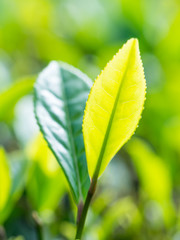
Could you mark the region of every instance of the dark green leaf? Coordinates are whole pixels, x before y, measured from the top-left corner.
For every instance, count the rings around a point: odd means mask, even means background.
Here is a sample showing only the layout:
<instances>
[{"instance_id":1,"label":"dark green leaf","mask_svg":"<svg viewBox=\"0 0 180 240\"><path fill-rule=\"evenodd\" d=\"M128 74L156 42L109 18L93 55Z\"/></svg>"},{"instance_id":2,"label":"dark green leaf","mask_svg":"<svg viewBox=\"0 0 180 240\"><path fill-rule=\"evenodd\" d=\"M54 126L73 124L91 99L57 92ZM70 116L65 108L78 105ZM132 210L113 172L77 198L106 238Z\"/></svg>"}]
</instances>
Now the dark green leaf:
<instances>
[{"instance_id":1,"label":"dark green leaf","mask_svg":"<svg viewBox=\"0 0 180 240\"><path fill-rule=\"evenodd\" d=\"M82 122L85 105L92 83L92 81L85 75L78 70L66 64L53 61L49 65L39 76L35 85L35 112L37 120L44 137L48 143L50 148L56 157L64 172L72 190L76 203L85 198L89 185L89 178L87 168L84 145L82 133Z\"/></svg>"}]
</instances>

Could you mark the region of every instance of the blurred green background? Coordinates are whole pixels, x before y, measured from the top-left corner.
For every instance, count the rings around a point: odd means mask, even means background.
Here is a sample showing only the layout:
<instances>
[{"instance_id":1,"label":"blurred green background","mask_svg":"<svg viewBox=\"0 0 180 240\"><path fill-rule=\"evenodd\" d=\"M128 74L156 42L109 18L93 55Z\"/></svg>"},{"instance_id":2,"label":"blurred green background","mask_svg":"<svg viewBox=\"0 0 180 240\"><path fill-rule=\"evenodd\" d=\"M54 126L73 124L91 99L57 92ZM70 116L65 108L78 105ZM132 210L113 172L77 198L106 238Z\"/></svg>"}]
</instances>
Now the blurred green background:
<instances>
[{"instance_id":1,"label":"blurred green background","mask_svg":"<svg viewBox=\"0 0 180 240\"><path fill-rule=\"evenodd\" d=\"M73 239L75 233L76 211L67 183L56 161L48 149L40 134L34 117L32 96L33 84L38 73L52 60L61 60L69 63L80 69L94 80L107 63L127 39L134 37L138 38L147 82L147 93L145 107L140 123L135 135L120 151L111 162L104 174L100 179L98 188L89 212L83 239L88 240L180 240L180 4L179 0L57 0L0 0L0 239L33 240L38 239L39 228L37 222L41 220L44 239Z\"/></svg>"}]
</instances>

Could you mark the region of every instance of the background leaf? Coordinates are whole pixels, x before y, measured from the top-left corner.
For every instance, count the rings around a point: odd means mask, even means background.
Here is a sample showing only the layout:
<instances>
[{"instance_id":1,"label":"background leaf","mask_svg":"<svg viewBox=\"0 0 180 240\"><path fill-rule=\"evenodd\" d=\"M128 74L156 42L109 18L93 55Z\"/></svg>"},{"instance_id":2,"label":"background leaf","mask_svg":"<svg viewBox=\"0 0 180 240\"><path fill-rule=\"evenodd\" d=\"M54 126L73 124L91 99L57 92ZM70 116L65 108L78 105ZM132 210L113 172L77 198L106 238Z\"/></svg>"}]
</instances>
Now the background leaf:
<instances>
[{"instance_id":1,"label":"background leaf","mask_svg":"<svg viewBox=\"0 0 180 240\"><path fill-rule=\"evenodd\" d=\"M6 161L6 165L9 167L8 172L4 170L4 174L6 174L6 179L3 180L3 186L7 188L7 184L9 184L8 179L9 178L11 182L9 183L11 183L6 201L2 210L0 214L0 222L4 222L7 219L15 205L21 196L25 185L27 172L28 168L28 163L21 152L13 152L12 154L8 155L8 159ZM2 166L0 171L4 169ZM6 192L4 192L4 196L6 196ZM2 190L2 188L0 185L0 189ZM3 176L1 174L0 178Z\"/></svg>"},{"instance_id":2,"label":"background leaf","mask_svg":"<svg viewBox=\"0 0 180 240\"><path fill-rule=\"evenodd\" d=\"M89 179L86 162L82 132L82 121L85 105L91 85L91 80L85 75L80 72L80 71L65 64L59 63L54 61L50 63L48 67L42 72L37 80L35 87L35 111L38 123L43 134L49 146L55 155L64 172L72 190L76 202L85 197L89 186Z\"/></svg>"},{"instance_id":3,"label":"background leaf","mask_svg":"<svg viewBox=\"0 0 180 240\"><path fill-rule=\"evenodd\" d=\"M5 206L8 199L9 194L11 186L11 180L9 167L5 153L3 149L1 147L0 150L0 214L1 216L1 212Z\"/></svg>"},{"instance_id":4,"label":"background leaf","mask_svg":"<svg viewBox=\"0 0 180 240\"><path fill-rule=\"evenodd\" d=\"M65 191L65 183L62 174L62 172L54 156L48 147L46 143L41 134L40 133L28 147L27 152L28 157L32 162L31 170L29 176L27 187L28 196L31 201L33 205L33 209L34 209L41 213L45 212L52 212L57 207L60 200ZM54 190L54 186L57 188Z\"/></svg>"},{"instance_id":5,"label":"background leaf","mask_svg":"<svg viewBox=\"0 0 180 240\"><path fill-rule=\"evenodd\" d=\"M149 198L150 199L159 203L161 207L163 212L162 216L167 224L171 223L174 218L174 212L173 205L171 201L172 195L171 188L172 190L172 183L170 175L168 171L168 167L164 161L160 157L156 155L150 147L144 141L137 138L134 138L127 144L126 149L131 157L140 180L142 189Z\"/></svg>"},{"instance_id":6,"label":"background leaf","mask_svg":"<svg viewBox=\"0 0 180 240\"><path fill-rule=\"evenodd\" d=\"M8 118L15 105L22 97L26 95L31 91L32 91L35 77L31 77L33 76L25 78L22 80L18 81L15 83L9 88L0 93L0 103L1 101L0 110L0 120L4 120L4 119Z\"/></svg>"},{"instance_id":7,"label":"background leaf","mask_svg":"<svg viewBox=\"0 0 180 240\"><path fill-rule=\"evenodd\" d=\"M99 228L99 233L100 239L107 239L109 235L110 237L113 229L115 237L118 233L118 226L120 228L119 229L124 228L131 228L131 231L133 235L134 233L134 229L138 230L141 224L141 217L138 210L136 206L133 202L133 199L127 197L121 199L114 203L109 208L105 213L103 217L103 220L100 227Z\"/></svg>"},{"instance_id":8,"label":"background leaf","mask_svg":"<svg viewBox=\"0 0 180 240\"><path fill-rule=\"evenodd\" d=\"M130 137L133 133L139 120L145 97L145 82L143 69L139 51L138 42L136 39L130 39L120 50L107 65L104 70L97 79L94 84L87 102L83 125L83 132L85 144L88 167L89 173L91 177L94 176L101 175L109 162L116 153L121 147Z\"/></svg>"}]
</instances>

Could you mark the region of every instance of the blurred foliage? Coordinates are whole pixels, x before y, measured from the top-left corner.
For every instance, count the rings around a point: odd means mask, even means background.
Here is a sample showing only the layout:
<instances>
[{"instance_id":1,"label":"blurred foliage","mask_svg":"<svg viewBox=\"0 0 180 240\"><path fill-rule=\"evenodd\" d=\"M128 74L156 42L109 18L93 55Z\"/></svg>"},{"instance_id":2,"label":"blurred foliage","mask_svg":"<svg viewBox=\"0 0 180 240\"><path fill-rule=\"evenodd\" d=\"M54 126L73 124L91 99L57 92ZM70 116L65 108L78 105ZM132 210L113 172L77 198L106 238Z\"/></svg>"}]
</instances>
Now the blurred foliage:
<instances>
[{"instance_id":1,"label":"blurred foliage","mask_svg":"<svg viewBox=\"0 0 180 240\"><path fill-rule=\"evenodd\" d=\"M29 144L27 152L29 158L32 162L32 168L29 172L29 175L27 185L27 190L28 196L32 204L34 209L46 216L46 214L53 214L53 210L58 204L59 200L62 196L64 194L65 186L63 175L59 166L52 153L47 147L45 142L42 136L38 135L36 139L31 143ZM54 186L56 186L56 191L54 190Z\"/></svg>"},{"instance_id":2,"label":"blurred foliage","mask_svg":"<svg viewBox=\"0 0 180 240\"><path fill-rule=\"evenodd\" d=\"M180 4L179 0L93 0L89 1L79 0L0 0L0 146L0 239L27 240L38 240L38 223L33 217L35 212L43 224L44 239L73 239L75 228L76 210L63 175L54 158L39 134L33 113L32 88L35 77L51 60L62 60L79 68L93 79L98 75L107 62L118 50L126 40L132 37L138 37L147 81L147 98L142 118L135 137L120 151L109 165L104 175L101 179L89 213L84 234L84 239L103 240L109 239L140 240L180 240L180 104Z\"/></svg>"}]
</instances>

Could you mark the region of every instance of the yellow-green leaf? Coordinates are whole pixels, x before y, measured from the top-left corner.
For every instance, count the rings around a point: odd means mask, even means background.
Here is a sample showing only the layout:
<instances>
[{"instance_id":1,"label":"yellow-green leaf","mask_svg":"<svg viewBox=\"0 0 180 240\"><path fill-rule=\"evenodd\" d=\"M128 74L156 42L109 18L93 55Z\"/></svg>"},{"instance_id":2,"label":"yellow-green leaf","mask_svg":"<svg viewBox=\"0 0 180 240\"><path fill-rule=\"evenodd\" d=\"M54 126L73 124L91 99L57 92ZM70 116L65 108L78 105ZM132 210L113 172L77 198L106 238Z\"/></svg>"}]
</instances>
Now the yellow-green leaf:
<instances>
[{"instance_id":1,"label":"yellow-green leaf","mask_svg":"<svg viewBox=\"0 0 180 240\"><path fill-rule=\"evenodd\" d=\"M2 92L0 92L0 119L1 121L9 119L10 115L11 117L11 112L16 104L21 98L30 93L33 89L34 79L36 77L32 76L28 76L14 83L7 89Z\"/></svg>"},{"instance_id":2,"label":"yellow-green leaf","mask_svg":"<svg viewBox=\"0 0 180 240\"><path fill-rule=\"evenodd\" d=\"M9 196L11 184L10 172L9 167L5 154L4 150L1 147L0 150L0 214L1 212L5 206L7 202Z\"/></svg>"},{"instance_id":3,"label":"yellow-green leaf","mask_svg":"<svg viewBox=\"0 0 180 240\"><path fill-rule=\"evenodd\" d=\"M49 210L49 213L58 206L58 204L65 190L64 181L65 179L59 166L59 165L51 151L48 147L46 143L41 134L39 134L32 142L32 143L28 145L27 150L27 155L29 159L33 161L33 164L30 172L28 181L27 186L27 195L31 202L35 210L36 210L40 213L42 218L44 213ZM56 188L53 187L56 186Z\"/></svg>"},{"instance_id":4,"label":"yellow-green leaf","mask_svg":"<svg viewBox=\"0 0 180 240\"><path fill-rule=\"evenodd\" d=\"M121 228L121 226L125 232L128 228L132 230L131 231L132 233L135 229L139 229L139 228L141 224L141 217L140 212L139 212L137 207L133 201L134 200L129 197L124 197L113 203L104 213L101 225L98 230L99 230L99 235L100 239L111 239L111 234L116 231L118 227ZM123 223L127 222L126 223L126 224Z\"/></svg>"},{"instance_id":5,"label":"yellow-green leaf","mask_svg":"<svg viewBox=\"0 0 180 240\"><path fill-rule=\"evenodd\" d=\"M137 138L134 138L127 144L126 149L131 158L133 162L139 178L142 189L151 200L156 201L160 204L163 210L164 218L167 224L172 223L174 216L174 212L173 205L171 200L172 196L172 182L169 171L168 172L168 167L161 157L155 154L151 148L144 141Z\"/></svg>"},{"instance_id":6,"label":"yellow-green leaf","mask_svg":"<svg viewBox=\"0 0 180 240\"><path fill-rule=\"evenodd\" d=\"M134 132L137 126L143 107L145 96L146 83L145 82L144 73L142 63L140 56L138 41L137 39L130 39L119 51L108 64L96 80L91 90L86 106L83 124L83 132L86 152L89 175L96 178L101 175L112 158L122 146L131 136Z\"/></svg>"}]
</instances>

